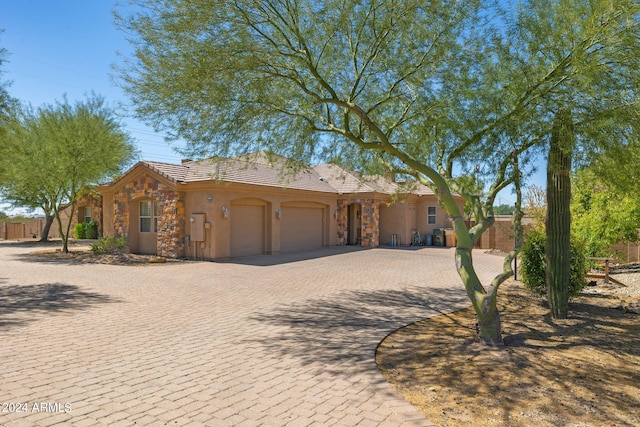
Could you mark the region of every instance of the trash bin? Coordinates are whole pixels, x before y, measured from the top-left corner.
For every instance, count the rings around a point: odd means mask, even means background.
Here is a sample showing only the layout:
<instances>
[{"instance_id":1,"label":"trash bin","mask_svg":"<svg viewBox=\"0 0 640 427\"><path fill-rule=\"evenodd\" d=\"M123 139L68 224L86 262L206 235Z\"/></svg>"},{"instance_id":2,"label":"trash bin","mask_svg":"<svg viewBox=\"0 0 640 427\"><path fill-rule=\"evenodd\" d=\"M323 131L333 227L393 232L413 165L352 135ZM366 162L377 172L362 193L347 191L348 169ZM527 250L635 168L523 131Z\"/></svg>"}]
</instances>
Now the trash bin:
<instances>
[{"instance_id":1,"label":"trash bin","mask_svg":"<svg viewBox=\"0 0 640 427\"><path fill-rule=\"evenodd\" d=\"M444 229L439 228L435 228L433 234L433 245L437 247L444 247L445 245L445 234Z\"/></svg>"},{"instance_id":2,"label":"trash bin","mask_svg":"<svg viewBox=\"0 0 640 427\"><path fill-rule=\"evenodd\" d=\"M433 246L433 235L431 234L425 234L425 246Z\"/></svg>"},{"instance_id":3,"label":"trash bin","mask_svg":"<svg viewBox=\"0 0 640 427\"><path fill-rule=\"evenodd\" d=\"M455 232L453 228L446 228L448 229L444 229L446 247L455 247L456 245L456 237Z\"/></svg>"}]
</instances>

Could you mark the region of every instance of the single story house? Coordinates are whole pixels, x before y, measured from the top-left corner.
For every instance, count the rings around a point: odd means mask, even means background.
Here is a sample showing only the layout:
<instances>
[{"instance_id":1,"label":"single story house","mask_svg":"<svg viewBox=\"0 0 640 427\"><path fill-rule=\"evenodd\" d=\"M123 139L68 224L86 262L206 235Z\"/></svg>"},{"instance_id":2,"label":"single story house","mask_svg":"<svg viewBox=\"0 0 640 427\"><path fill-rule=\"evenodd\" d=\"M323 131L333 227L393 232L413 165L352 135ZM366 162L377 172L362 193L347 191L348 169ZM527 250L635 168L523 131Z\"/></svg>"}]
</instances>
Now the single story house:
<instances>
[{"instance_id":1,"label":"single story house","mask_svg":"<svg viewBox=\"0 0 640 427\"><path fill-rule=\"evenodd\" d=\"M431 234L435 228L450 227L448 216L440 207L436 197L430 189L421 185L409 185L380 177L362 176L335 165L322 165L294 168L284 159L258 152L226 159L184 160L179 165L147 161L140 161L118 179L97 189L102 195L102 231L104 236L121 236L126 238L132 253L150 254L174 258L184 257L211 260L251 255L291 252L336 245L355 245L374 247L394 241L400 245L409 245L414 233Z\"/></svg>"}]
</instances>

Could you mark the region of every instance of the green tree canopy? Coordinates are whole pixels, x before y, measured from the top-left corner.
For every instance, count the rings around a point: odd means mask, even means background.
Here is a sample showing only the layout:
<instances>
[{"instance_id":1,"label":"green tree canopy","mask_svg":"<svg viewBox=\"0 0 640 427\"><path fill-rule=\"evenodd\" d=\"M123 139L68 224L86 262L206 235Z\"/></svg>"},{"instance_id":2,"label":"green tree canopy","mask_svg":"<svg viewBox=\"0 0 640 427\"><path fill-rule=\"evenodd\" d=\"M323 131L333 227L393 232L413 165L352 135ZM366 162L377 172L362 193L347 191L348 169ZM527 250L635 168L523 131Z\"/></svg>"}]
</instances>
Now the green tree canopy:
<instances>
[{"instance_id":1,"label":"green tree canopy","mask_svg":"<svg viewBox=\"0 0 640 427\"><path fill-rule=\"evenodd\" d=\"M640 196L636 193L629 193L622 191L616 186L606 181L592 168L583 168L577 172L572 182L573 199L571 207L574 233L584 241L589 255L594 256L607 256L616 255L609 246L622 242L637 242L640 225Z\"/></svg>"},{"instance_id":2,"label":"green tree canopy","mask_svg":"<svg viewBox=\"0 0 640 427\"><path fill-rule=\"evenodd\" d=\"M498 192L514 182L518 195L521 175L530 167L532 149L548 141L556 109L570 104L586 135L626 135L627 109L637 99L638 3L630 1L531 0L501 7L492 1L346 0L254 0L164 1L139 0L137 12L130 16L117 16L119 25L128 33L136 55L120 67L124 85L133 99L137 115L156 128L189 142L194 152L209 156L266 147L279 154L304 161L322 158L338 158L355 169L404 173L433 188L453 222L457 234L456 265L479 319L480 336L487 342L501 342L499 316L495 303L498 286L511 274L512 253L505 262L505 269L485 290L473 269L471 248L493 221L493 204ZM469 231L451 193L455 191L472 201L476 225ZM467 193L458 178L474 174L486 185L486 195L481 199ZM608 119L612 126L599 131Z\"/></svg>"},{"instance_id":3,"label":"green tree canopy","mask_svg":"<svg viewBox=\"0 0 640 427\"><path fill-rule=\"evenodd\" d=\"M106 106L102 97L94 95L88 99L71 104L67 100L35 109L23 106L7 123L7 132L3 138L3 168L0 175L0 195L15 206L43 209L50 223L55 215L63 237L63 247L66 252L71 218L64 228L58 215L61 209L68 207L73 211L79 191L84 187L98 182L119 172L131 161L135 151L131 139L116 120L113 110Z\"/></svg>"},{"instance_id":4,"label":"green tree canopy","mask_svg":"<svg viewBox=\"0 0 640 427\"><path fill-rule=\"evenodd\" d=\"M16 106L17 101L11 97L8 91L9 82L3 80L3 75L4 73L3 68L6 61L7 52L6 49L0 47L0 138L2 138L5 131L6 133L6 124L11 112ZM2 162L0 159L0 172L2 169ZM0 36L4 30L0 29Z\"/></svg>"}]
</instances>

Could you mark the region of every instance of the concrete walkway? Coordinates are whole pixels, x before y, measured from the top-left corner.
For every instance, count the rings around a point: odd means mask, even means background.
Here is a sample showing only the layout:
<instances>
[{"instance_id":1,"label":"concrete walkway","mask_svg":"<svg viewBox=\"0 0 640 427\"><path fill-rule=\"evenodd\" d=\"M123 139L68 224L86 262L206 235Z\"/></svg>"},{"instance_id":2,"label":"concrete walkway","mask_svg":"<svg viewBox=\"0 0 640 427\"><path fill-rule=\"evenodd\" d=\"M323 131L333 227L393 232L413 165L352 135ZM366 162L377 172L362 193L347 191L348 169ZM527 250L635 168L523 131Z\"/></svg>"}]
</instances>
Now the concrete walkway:
<instances>
[{"instance_id":1,"label":"concrete walkway","mask_svg":"<svg viewBox=\"0 0 640 427\"><path fill-rule=\"evenodd\" d=\"M27 254L35 248L1 242L0 251L0 426L100 425L238 426L417 426L432 425L389 386L378 371L374 359L376 346L388 333L404 325L434 314L468 306L467 298L454 269L453 250L444 248L359 250L345 246L300 254L251 257L228 263L190 262L143 266L122 266L64 263L33 258ZM479 274L485 281L501 269L502 258L474 251Z\"/></svg>"}]
</instances>

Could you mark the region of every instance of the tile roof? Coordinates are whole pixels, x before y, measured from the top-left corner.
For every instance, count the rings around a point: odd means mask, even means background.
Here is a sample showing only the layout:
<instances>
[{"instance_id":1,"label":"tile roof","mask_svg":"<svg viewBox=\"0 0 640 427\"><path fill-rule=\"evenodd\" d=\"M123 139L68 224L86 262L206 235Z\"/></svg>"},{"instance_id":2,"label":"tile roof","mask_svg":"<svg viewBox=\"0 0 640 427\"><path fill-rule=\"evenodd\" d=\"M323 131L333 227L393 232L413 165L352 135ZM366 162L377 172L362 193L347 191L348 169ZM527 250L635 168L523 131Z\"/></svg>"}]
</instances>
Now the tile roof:
<instances>
[{"instance_id":1,"label":"tile roof","mask_svg":"<svg viewBox=\"0 0 640 427\"><path fill-rule=\"evenodd\" d=\"M387 194L402 193L411 193L419 195L434 195L433 191L428 187L416 182L395 182L382 176L376 175L362 175L358 173L333 164L323 164L312 167L319 175L340 193L346 194L368 192L374 192Z\"/></svg>"},{"instance_id":2,"label":"tile roof","mask_svg":"<svg viewBox=\"0 0 640 427\"><path fill-rule=\"evenodd\" d=\"M321 178L334 188L337 192L342 193L377 192L378 188L362 179L360 175L355 172L347 170L339 166L330 164L315 165L313 169L318 173Z\"/></svg>"},{"instance_id":3,"label":"tile roof","mask_svg":"<svg viewBox=\"0 0 640 427\"><path fill-rule=\"evenodd\" d=\"M191 182L207 180L212 180L295 189L334 193L335 189L319 178L322 178L311 168L295 168L287 163L284 159L259 157L257 158L242 156L228 159L208 159L182 164L188 170L183 182Z\"/></svg>"},{"instance_id":4,"label":"tile roof","mask_svg":"<svg viewBox=\"0 0 640 427\"><path fill-rule=\"evenodd\" d=\"M150 169L163 176L175 182L183 182L188 170L184 165L180 165L158 162L147 161L143 161L139 163L146 166Z\"/></svg>"},{"instance_id":5,"label":"tile roof","mask_svg":"<svg viewBox=\"0 0 640 427\"><path fill-rule=\"evenodd\" d=\"M398 192L409 192L420 195L434 194L429 188L422 185L407 186L402 183L397 183L380 176L366 176L332 164L317 165L312 167L296 165L284 158L260 152L256 152L231 158L217 158L194 161L184 161L180 165L142 160L138 165L143 165L173 182L180 183L211 181L230 182L340 194L375 193L392 194Z\"/></svg>"}]
</instances>

